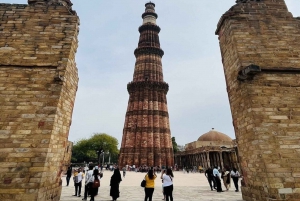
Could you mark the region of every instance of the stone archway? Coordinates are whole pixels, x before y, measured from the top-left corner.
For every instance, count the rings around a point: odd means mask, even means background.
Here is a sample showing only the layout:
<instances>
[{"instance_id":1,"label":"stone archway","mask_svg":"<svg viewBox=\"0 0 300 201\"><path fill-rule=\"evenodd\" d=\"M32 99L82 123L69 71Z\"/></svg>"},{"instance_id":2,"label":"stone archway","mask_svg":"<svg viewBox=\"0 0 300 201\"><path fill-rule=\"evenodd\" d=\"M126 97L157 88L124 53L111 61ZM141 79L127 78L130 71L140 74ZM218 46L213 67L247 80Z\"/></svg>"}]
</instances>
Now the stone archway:
<instances>
[{"instance_id":1,"label":"stone archway","mask_svg":"<svg viewBox=\"0 0 300 201\"><path fill-rule=\"evenodd\" d=\"M64 152L69 145L68 138L78 80L77 68L75 62L75 54L78 44L77 36L78 34L79 18L71 8L71 4L62 0L56 2L41 0L28 0L29 5L7 4L0 4L1 33L0 40L5 42L5 46L0 45L0 69L1 73L0 88L0 135L1 153L0 164L1 168L0 177L4 182L0 191L0 200L7 199L19 201L24 200L59 201L61 189L61 172L68 157Z\"/></svg>"},{"instance_id":2,"label":"stone archway","mask_svg":"<svg viewBox=\"0 0 300 201\"><path fill-rule=\"evenodd\" d=\"M288 10L284 0L238 0L236 5L224 14L220 20L216 33L219 37L228 93L237 141L240 160L243 173L245 186L242 188L243 198L248 201L258 200L262 201L277 200L300 200L299 179L300 171L299 167L300 149L299 141L300 137L299 123L300 115L299 111L300 103L299 83L300 73L300 40L297 39L300 33L300 21L292 16Z\"/></svg>"}]
</instances>

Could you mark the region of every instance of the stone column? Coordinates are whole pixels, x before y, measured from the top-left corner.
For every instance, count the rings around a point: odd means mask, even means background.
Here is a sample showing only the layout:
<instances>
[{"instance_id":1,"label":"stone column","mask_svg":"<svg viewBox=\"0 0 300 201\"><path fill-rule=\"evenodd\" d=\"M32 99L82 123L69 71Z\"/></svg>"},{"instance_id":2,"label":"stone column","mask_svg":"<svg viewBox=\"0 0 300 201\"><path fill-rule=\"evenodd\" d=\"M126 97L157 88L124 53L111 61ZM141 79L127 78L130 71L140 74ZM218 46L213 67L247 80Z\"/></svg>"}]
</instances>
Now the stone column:
<instances>
[{"instance_id":1,"label":"stone column","mask_svg":"<svg viewBox=\"0 0 300 201\"><path fill-rule=\"evenodd\" d=\"M203 155L203 153L200 153L200 157L201 165L203 168L206 168L204 164Z\"/></svg>"},{"instance_id":2,"label":"stone column","mask_svg":"<svg viewBox=\"0 0 300 201\"><path fill-rule=\"evenodd\" d=\"M300 129L299 124L300 114L297 108L300 108L300 94L298 90L300 86L299 78L300 68L300 41L298 37L300 33L299 19L293 17L286 5L284 0L266 0L262 1L238 0L236 4L227 12L220 19L216 33L219 37L220 44L228 95L232 112L233 123L237 140L239 157L244 178L245 186L242 187L243 199L247 201L260 200L260 201L299 200L300 196L299 183L300 168L299 155L299 149Z\"/></svg>"},{"instance_id":3,"label":"stone column","mask_svg":"<svg viewBox=\"0 0 300 201\"><path fill-rule=\"evenodd\" d=\"M133 80L127 85L127 89L130 94L124 127L123 131L123 135L127 135L126 132L131 129L131 121L136 120L137 124L137 132L130 139L132 140L126 140L126 137L122 139L121 149L120 150L119 166L125 165L120 163L124 161L121 157L125 157L126 151L124 150L134 147L135 153L139 153L139 162L136 166L144 165L155 166L174 166L173 150L172 146L166 95L169 89L168 84L163 79L162 63L161 60L164 54L163 50L160 47L159 36L160 28L156 24L157 15L155 12L155 4L151 2L145 4L146 9L142 16L143 20L143 25L139 27L140 37L138 47L134 52L136 58L136 62L134 71Z\"/></svg>"},{"instance_id":4,"label":"stone column","mask_svg":"<svg viewBox=\"0 0 300 201\"><path fill-rule=\"evenodd\" d=\"M224 163L223 160L222 151L220 151L219 154L220 159L221 169L225 168L224 167Z\"/></svg>"},{"instance_id":5,"label":"stone column","mask_svg":"<svg viewBox=\"0 0 300 201\"><path fill-rule=\"evenodd\" d=\"M207 167L211 167L210 156L209 157L209 152L210 151L206 152L206 159Z\"/></svg>"},{"instance_id":6,"label":"stone column","mask_svg":"<svg viewBox=\"0 0 300 201\"><path fill-rule=\"evenodd\" d=\"M203 167L208 168L208 164L206 158L206 152L204 152L202 153Z\"/></svg>"},{"instance_id":7,"label":"stone column","mask_svg":"<svg viewBox=\"0 0 300 201\"><path fill-rule=\"evenodd\" d=\"M43 201L60 201L61 187L61 174L64 164L69 162L67 158L64 159L66 149L68 145L68 139L78 82L78 71L75 60L75 55L78 45L79 17L56 1L50 6L45 5L41 0L37 0L29 5L7 4L0 3L1 22L0 45L0 141L0 165L1 169L0 174L1 185L0 200L7 200L22 201L26 200Z\"/></svg>"},{"instance_id":8,"label":"stone column","mask_svg":"<svg viewBox=\"0 0 300 201\"><path fill-rule=\"evenodd\" d=\"M213 166L218 166L217 152L212 152L213 154L213 164L214 162Z\"/></svg>"}]
</instances>

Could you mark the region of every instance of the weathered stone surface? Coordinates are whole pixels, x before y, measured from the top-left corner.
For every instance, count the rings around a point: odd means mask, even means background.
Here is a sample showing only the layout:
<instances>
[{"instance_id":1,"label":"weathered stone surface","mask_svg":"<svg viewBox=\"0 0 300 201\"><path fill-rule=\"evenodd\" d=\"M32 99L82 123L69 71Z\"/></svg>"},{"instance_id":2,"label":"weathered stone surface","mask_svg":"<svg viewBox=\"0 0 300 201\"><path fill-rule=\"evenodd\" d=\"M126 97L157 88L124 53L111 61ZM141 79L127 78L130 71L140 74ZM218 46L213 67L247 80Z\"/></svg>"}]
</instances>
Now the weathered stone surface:
<instances>
[{"instance_id":1,"label":"weathered stone surface","mask_svg":"<svg viewBox=\"0 0 300 201\"><path fill-rule=\"evenodd\" d=\"M78 33L79 19L75 12L71 12L70 3L67 7L64 3L50 4L43 4L50 2L38 0L34 1L29 0L30 5L6 4L0 4L0 115L0 182L0 201L14 200L18 201L29 200L59 200L61 189L61 183L60 174L69 157L64 157L65 150L69 144L68 139L69 130L78 81L78 75L75 60L75 54L78 44L77 37Z\"/></svg>"},{"instance_id":2,"label":"weathered stone surface","mask_svg":"<svg viewBox=\"0 0 300 201\"><path fill-rule=\"evenodd\" d=\"M272 0L254 1L246 0L240 1L221 17L216 33L219 37L223 63L234 126L238 144L239 154L245 185L242 189L244 199L248 201L258 200L262 201L277 200L299 200L300 195L298 191L294 190L297 186L296 175L300 174L299 165L299 139L300 135L299 124L300 115L299 111L300 103L300 50L300 21L292 16L283 0Z\"/></svg>"},{"instance_id":3,"label":"weathered stone surface","mask_svg":"<svg viewBox=\"0 0 300 201\"><path fill-rule=\"evenodd\" d=\"M127 86L128 91L130 95L129 99L124 128L119 160L119 166L132 165L138 166L142 165L155 166L173 166L173 149L170 130L166 95L169 88L168 84L164 82L163 77L162 66L161 59L164 51L160 49L160 45L158 33L160 32L160 28L156 24L156 19L153 18L155 12L153 3L146 3L146 14L143 14L144 23L140 28L140 38L137 50L135 50L136 62L133 79Z\"/></svg>"}]
</instances>

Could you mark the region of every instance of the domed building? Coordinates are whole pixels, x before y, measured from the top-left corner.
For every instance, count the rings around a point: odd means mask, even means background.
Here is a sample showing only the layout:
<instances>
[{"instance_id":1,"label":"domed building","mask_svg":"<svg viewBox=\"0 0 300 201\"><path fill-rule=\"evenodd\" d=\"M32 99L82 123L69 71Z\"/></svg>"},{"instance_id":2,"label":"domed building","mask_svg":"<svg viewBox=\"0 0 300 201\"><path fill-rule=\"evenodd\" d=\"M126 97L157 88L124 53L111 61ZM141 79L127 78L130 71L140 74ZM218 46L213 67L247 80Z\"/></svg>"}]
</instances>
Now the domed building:
<instances>
[{"instance_id":1,"label":"domed building","mask_svg":"<svg viewBox=\"0 0 300 201\"><path fill-rule=\"evenodd\" d=\"M218 131L213 128L213 129L206 133L200 136L197 141L192 142L185 145L185 150L175 153L175 163L180 167L189 167L194 166L198 167L200 166L206 169L209 167L217 166L221 168L228 167L235 167L239 169L239 164L237 156L237 150L236 141L232 139L227 135Z\"/></svg>"}]
</instances>

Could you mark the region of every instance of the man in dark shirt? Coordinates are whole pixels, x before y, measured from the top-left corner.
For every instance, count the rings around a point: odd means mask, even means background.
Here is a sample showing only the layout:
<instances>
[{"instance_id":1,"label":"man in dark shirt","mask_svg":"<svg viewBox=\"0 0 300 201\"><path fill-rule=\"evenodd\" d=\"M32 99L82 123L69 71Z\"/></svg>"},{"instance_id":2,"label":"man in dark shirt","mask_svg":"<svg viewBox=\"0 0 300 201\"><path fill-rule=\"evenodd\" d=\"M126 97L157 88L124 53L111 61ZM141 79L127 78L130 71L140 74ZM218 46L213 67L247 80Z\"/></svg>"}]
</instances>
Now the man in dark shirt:
<instances>
[{"instance_id":1,"label":"man in dark shirt","mask_svg":"<svg viewBox=\"0 0 300 201\"><path fill-rule=\"evenodd\" d=\"M69 186L69 182L72 174L72 168L70 167L68 167L66 179L67 185L65 186Z\"/></svg>"},{"instance_id":2,"label":"man in dark shirt","mask_svg":"<svg viewBox=\"0 0 300 201\"><path fill-rule=\"evenodd\" d=\"M205 171L205 175L207 178L212 191L213 191L213 187L215 190L217 187L216 188L216 183L214 179L213 172L214 171L210 168L209 168ZM213 186L212 184L213 182Z\"/></svg>"}]
</instances>

